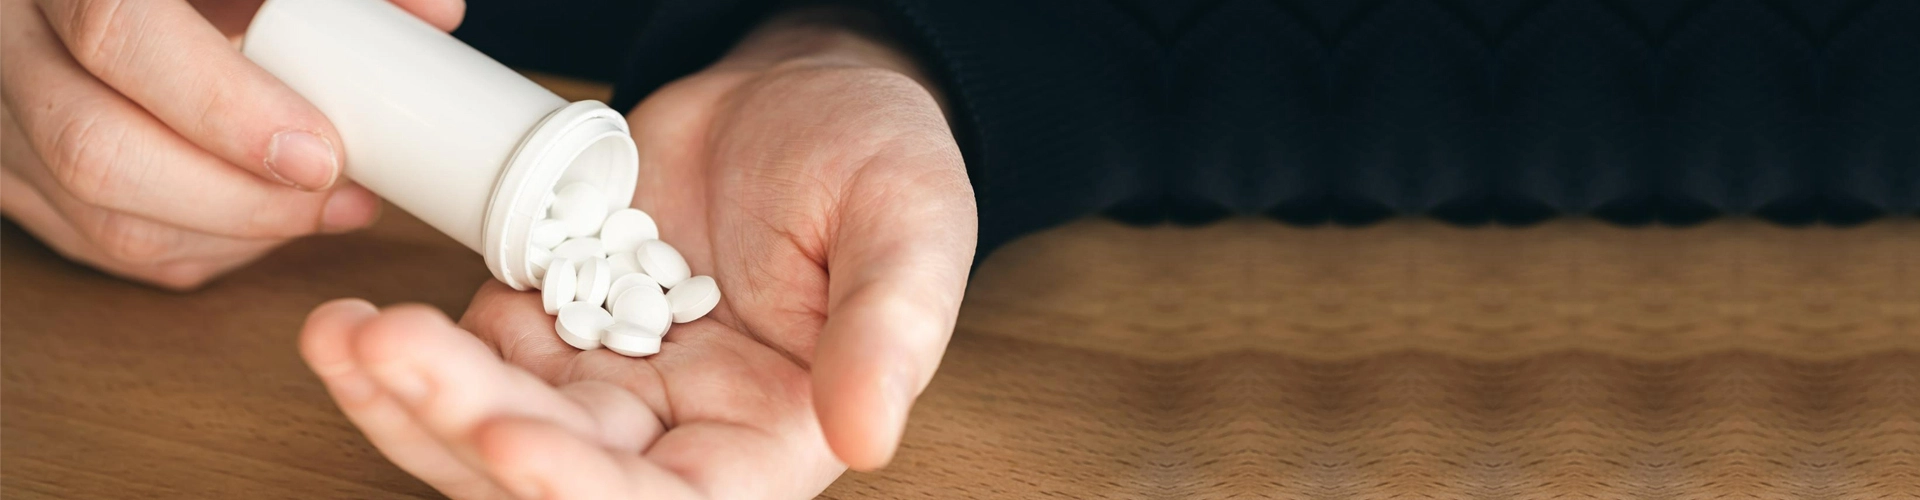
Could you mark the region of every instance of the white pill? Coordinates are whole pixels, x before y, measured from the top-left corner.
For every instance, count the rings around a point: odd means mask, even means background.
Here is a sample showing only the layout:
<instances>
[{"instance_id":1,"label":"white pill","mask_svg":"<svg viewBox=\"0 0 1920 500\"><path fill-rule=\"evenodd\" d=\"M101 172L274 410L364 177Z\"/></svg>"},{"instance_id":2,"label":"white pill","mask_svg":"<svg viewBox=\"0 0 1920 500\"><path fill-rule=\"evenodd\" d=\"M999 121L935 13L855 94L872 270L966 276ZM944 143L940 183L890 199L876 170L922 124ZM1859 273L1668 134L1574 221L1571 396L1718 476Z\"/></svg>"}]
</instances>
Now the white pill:
<instances>
[{"instance_id":1,"label":"white pill","mask_svg":"<svg viewBox=\"0 0 1920 500\"><path fill-rule=\"evenodd\" d=\"M579 267L576 282L576 294L573 300L589 303L597 307L603 305L612 281L609 268L604 258L594 258L584 261Z\"/></svg>"},{"instance_id":2,"label":"white pill","mask_svg":"<svg viewBox=\"0 0 1920 500\"><path fill-rule=\"evenodd\" d=\"M691 276L689 266L680 253L670 245L662 241L656 239L642 242L634 254L640 268L663 286L669 288L675 287L681 281Z\"/></svg>"},{"instance_id":3,"label":"white pill","mask_svg":"<svg viewBox=\"0 0 1920 500\"><path fill-rule=\"evenodd\" d=\"M632 357L641 357L657 354L661 346L662 336L647 331L642 327L630 323L618 322L608 329L602 339L603 344L610 350L622 355Z\"/></svg>"},{"instance_id":4,"label":"white pill","mask_svg":"<svg viewBox=\"0 0 1920 500\"><path fill-rule=\"evenodd\" d=\"M673 323L686 323L703 317L716 307L721 297L716 281L709 276L695 276L682 282L666 294L666 298L669 303Z\"/></svg>"},{"instance_id":5,"label":"white pill","mask_svg":"<svg viewBox=\"0 0 1920 500\"><path fill-rule=\"evenodd\" d=\"M606 303L609 309L613 309L617 305L622 294L627 291L637 287L650 286L657 290L661 287L650 277L642 273L632 273L615 278L610 286Z\"/></svg>"},{"instance_id":6,"label":"white pill","mask_svg":"<svg viewBox=\"0 0 1920 500\"><path fill-rule=\"evenodd\" d=\"M542 296L544 309L549 314L556 314L562 305L572 301L576 292L577 271L571 261L563 259L555 259L549 267L542 281Z\"/></svg>"},{"instance_id":7,"label":"white pill","mask_svg":"<svg viewBox=\"0 0 1920 500\"><path fill-rule=\"evenodd\" d=\"M552 250L553 257L579 261L595 258L602 258L606 256L601 242L597 238L586 237L568 239Z\"/></svg>"},{"instance_id":8,"label":"white pill","mask_svg":"<svg viewBox=\"0 0 1920 500\"><path fill-rule=\"evenodd\" d=\"M609 253L630 252L636 249L641 242L659 238L658 228L653 219L646 213L637 209L628 208L616 211L607 217L600 229L599 237Z\"/></svg>"},{"instance_id":9,"label":"white pill","mask_svg":"<svg viewBox=\"0 0 1920 500\"><path fill-rule=\"evenodd\" d=\"M616 280L626 275L631 274L641 273L641 271L633 251L623 251L621 252L610 252L607 257Z\"/></svg>"},{"instance_id":10,"label":"white pill","mask_svg":"<svg viewBox=\"0 0 1920 500\"><path fill-rule=\"evenodd\" d=\"M554 256L547 250L536 247L530 247L527 252L527 259L532 268L534 280L542 279L546 268L551 265Z\"/></svg>"},{"instance_id":11,"label":"white pill","mask_svg":"<svg viewBox=\"0 0 1920 500\"><path fill-rule=\"evenodd\" d=\"M576 182L562 187L556 192L554 204L550 210L551 216L562 221L569 237L583 237L592 235L599 230L607 215L609 207L601 190L592 184L583 182Z\"/></svg>"},{"instance_id":12,"label":"white pill","mask_svg":"<svg viewBox=\"0 0 1920 500\"><path fill-rule=\"evenodd\" d=\"M612 312L614 317L624 322L631 323L662 336L670 326L672 318L668 297L657 288L641 284L627 288L615 303Z\"/></svg>"},{"instance_id":13,"label":"white pill","mask_svg":"<svg viewBox=\"0 0 1920 500\"><path fill-rule=\"evenodd\" d=\"M567 239L567 231L562 221L551 219L543 219L534 223L529 232L529 243L532 247L551 250Z\"/></svg>"},{"instance_id":14,"label":"white pill","mask_svg":"<svg viewBox=\"0 0 1920 500\"><path fill-rule=\"evenodd\" d=\"M558 312L555 329L559 337L568 344L580 350L591 350L599 347L609 326L613 326L615 322L611 315L598 306L582 302L574 302L562 306Z\"/></svg>"},{"instance_id":15,"label":"white pill","mask_svg":"<svg viewBox=\"0 0 1920 500\"><path fill-rule=\"evenodd\" d=\"M538 267L548 267L554 259L554 255L549 250L536 247L528 248L527 257L528 262Z\"/></svg>"}]
</instances>

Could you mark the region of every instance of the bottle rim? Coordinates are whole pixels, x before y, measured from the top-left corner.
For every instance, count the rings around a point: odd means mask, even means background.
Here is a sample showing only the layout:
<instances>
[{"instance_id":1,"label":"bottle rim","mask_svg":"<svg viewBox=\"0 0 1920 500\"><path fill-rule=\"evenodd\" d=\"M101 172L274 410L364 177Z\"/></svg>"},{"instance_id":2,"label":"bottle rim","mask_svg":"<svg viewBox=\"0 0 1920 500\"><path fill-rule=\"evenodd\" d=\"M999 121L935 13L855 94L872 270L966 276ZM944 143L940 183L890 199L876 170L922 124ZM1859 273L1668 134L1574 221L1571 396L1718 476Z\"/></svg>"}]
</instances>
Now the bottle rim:
<instances>
[{"instance_id":1,"label":"bottle rim","mask_svg":"<svg viewBox=\"0 0 1920 500\"><path fill-rule=\"evenodd\" d=\"M627 124L621 115L599 101L585 100L563 106L539 122L515 150L497 184L485 215L486 225L482 233L485 262L496 278L518 291L534 288L533 265L526 257L532 225L543 218L556 189L563 182L591 182L602 187L611 211L630 205L637 183L638 154Z\"/></svg>"}]
</instances>

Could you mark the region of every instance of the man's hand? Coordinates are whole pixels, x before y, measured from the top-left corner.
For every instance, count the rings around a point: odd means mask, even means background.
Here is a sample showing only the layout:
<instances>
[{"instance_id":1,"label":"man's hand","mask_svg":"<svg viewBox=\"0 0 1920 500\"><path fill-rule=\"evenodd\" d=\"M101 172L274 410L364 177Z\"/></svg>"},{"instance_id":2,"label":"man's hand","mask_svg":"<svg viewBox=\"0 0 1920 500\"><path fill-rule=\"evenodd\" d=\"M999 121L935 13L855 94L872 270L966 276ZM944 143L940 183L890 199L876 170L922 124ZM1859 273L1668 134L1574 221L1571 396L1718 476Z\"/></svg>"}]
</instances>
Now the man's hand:
<instances>
[{"instance_id":1,"label":"man's hand","mask_svg":"<svg viewBox=\"0 0 1920 500\"><path fill-rule=\"evenodd\" d=\"M336 301L313 312L303 337L303 353L351 418L392 461L454 498L789 498L815 495L846 467L878 468L890 460L912 402L934 374L952 331L975 247L977 217L964 165L936 99L900 52L807 15L777 20L753 34L719 64L658 91L628 116L641 151L640 184L634 205L657 217L664 239L680 249L695 271L718 279L725 299L708 318L672 327L659 355L635 360L603 350L579 352L559 341L536 293L516 292L494 282L483 287L459 326L432 309L404 306L378 311L362 301Z\"/></svg>"},{"instance_id":2,"label":"man's hand","mask_svg":"<svg viewBox=\"0 0 1920 500\"><path fill-rule=\"evenodd\" d=\"M254 259L291 238L319 232L338 232L370 225L380 208L372 193L339 179L343 155L338 134L318 109L240 54L233 43L260 1L110 0L0 0L0 66L4 112L0 112L0 210L65 256L118 275L171 288L191 288ZM394 0L399 5L445 30L457 25L465 9L463 0Z\"/></svg>"}]
</instances>

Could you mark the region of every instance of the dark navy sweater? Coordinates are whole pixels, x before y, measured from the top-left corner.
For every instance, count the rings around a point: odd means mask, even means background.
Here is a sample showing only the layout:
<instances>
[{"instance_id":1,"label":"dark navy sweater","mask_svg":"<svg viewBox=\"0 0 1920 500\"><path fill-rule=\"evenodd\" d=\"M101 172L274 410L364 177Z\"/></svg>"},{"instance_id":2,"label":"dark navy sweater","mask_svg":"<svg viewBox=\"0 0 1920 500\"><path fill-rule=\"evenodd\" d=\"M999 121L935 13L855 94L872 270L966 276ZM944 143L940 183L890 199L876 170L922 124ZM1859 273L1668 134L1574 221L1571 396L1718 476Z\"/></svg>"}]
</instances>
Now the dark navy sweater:
<instances>
[{"instance_id":1,"label":"dark navy sweater","mask_svg":"<svg viewBox=\"0 0 1920 500\"><path fill-rule=\"evenodd\" d=\"M1920 0L868 0L854 3L879 15L928 67L954 105L954 123L980 200L982 254L1020 234L1098 212L1134 222L1202 222L1234 214L1259 214L1294 223L1364 223L1399 214L1428 215L1459 223L1526 223L1560 215L1589 215L1621 223L1690 223L1721 215L1752 215L1783 223L1848 223L1920 210ZM747 29L779 6L764 0L561 0L541 2L470 0L470 15L459 35L508 64L617 82L616 109L629 109L652 90L713 62Z\"/></svg>"}]
</instances>

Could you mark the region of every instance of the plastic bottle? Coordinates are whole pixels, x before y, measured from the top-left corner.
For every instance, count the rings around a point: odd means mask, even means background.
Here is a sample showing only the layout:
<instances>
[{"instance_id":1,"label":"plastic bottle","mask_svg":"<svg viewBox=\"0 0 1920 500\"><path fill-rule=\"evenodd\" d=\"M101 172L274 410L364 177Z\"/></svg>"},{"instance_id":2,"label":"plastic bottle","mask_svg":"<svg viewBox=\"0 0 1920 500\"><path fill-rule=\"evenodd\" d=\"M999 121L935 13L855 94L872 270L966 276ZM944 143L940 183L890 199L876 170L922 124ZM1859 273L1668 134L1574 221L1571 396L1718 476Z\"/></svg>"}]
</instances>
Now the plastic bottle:
<instances>
[{"instance_id":1,"label":"plastic bottle","mask_svg":"<svg viewBox=\"0 0 1920 500\"><path fill-rule=\"evenodd\" d=\"M598 101L569 102L385 0L267 0L259 11L244 38L242 53L311 101L329 118L342 137L346 176L482 255L494 277L518 290L530 289L535 282L526 254L528 233L533 223L544 217L556 184L583 181L603 187L611 209L627 207L637 179L637 152L623 116Z\"/></svg>"}]
</instances>

